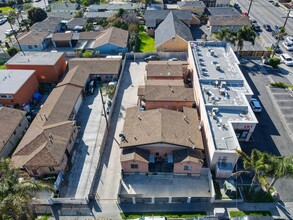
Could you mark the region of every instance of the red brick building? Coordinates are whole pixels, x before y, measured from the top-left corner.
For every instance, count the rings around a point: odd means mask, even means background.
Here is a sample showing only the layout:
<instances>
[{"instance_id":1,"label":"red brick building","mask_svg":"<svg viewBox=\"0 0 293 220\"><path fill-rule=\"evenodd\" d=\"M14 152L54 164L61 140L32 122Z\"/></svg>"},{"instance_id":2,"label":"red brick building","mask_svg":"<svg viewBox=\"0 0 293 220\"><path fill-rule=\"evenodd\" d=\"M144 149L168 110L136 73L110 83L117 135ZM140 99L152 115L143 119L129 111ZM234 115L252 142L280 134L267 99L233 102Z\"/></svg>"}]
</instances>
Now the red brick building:
<instances>
[{"instance_id":1,"label":"red brick building","mask_svg":"<svg viewBox=\"0 0 293 220\"><path fill-rule=\"evenodd\" d=\"M38 91L39 82L36 77L34 70L0 70L0 105L20 108L23 104L27 104L28 102L32 100L33 94Z\"/></svg>"},{"instance_id":2,"label":"red brick building","mask_svg":"<svg viewBox=\"0 0 293 220\"><path fill-rule=\"evenodd\" d=\"M25 52L25 56L22 52L19 52L8 61L7 60L6 65L7 69L13 69L32 70L36 70L36 75L40 83L58 83L62 76L65 72L67 63L66 65L65 57L64 53L56 52Z\"/></svg>"}]
</instances>

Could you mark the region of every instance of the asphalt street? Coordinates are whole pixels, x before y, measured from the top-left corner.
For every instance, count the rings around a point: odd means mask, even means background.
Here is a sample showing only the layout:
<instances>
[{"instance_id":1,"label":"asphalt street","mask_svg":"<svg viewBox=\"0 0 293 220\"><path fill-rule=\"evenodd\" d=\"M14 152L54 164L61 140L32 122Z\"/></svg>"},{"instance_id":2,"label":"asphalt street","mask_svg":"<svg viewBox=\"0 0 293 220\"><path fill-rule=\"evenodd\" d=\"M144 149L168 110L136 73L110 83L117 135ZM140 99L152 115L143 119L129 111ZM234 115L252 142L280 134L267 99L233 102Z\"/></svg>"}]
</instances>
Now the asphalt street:
<instances>
[{"instance_id":1,"label":"asphalt street","mask_svg":"<svg viewBox=\"0 0 293 220\"><path fill-rule=\"evenodd\" d=\"M253 134L251 142L245 142L241 143L242 150L249 154L254 148L274 154L279 155L292 155L292 142L285 125L286 122L282 121L277 100L275 100L274 96L270 95L270 90L267 86L273 82L281 82L290 83L286 77L281 71L273 69L269 67L263 67L260 61L253 61L241 67L243 73L255 95L255 97L259 99L264 110L260 113L257 113L256 116L259 122ZM293 183L293 179L282 179L277 181L275 187L280 194L283 202L293 202L293 192L292 187Z\"/></svg>"}]
</instances>

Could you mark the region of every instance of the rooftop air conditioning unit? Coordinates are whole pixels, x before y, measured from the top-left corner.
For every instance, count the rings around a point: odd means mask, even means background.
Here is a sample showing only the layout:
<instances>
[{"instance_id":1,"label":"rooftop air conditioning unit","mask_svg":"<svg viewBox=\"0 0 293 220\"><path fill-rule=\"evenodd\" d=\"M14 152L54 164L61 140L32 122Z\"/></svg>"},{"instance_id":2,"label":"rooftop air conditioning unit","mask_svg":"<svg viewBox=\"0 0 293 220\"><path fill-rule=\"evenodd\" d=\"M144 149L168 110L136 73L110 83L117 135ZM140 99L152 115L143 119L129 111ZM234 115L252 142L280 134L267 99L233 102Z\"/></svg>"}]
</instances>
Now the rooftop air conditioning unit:
<instances>
[{"instance_id":1,"label":"rooftop air conditioning unit","mask_svg":"<svg viewBox=\"0 0 293 220\"><path fill-rule=\"evenodd\" d=\"M211 56L214 56L214 50L211 50L210 53Z\"/></svg>"},{"instance_id":2,"label":"rooftop air conditioning unit","mask_svg":"<svg viewBox=\"0 0 293 220\"><path fill-rule=\"evenodd\" d=\"M220 84L220 88L226 88L227 84L225 81L222 81Z\"/></svg>"},{"instance_id":3,"label":"rooftop air conditioning unit","mask_svg":"<svg viewBox=\"0 0 293 220\"><path fill-rule=\"evenodd\" d=\"M212 108L212 112L216 113L220 110L218 108Z\"/></svg>"}]
</instances>

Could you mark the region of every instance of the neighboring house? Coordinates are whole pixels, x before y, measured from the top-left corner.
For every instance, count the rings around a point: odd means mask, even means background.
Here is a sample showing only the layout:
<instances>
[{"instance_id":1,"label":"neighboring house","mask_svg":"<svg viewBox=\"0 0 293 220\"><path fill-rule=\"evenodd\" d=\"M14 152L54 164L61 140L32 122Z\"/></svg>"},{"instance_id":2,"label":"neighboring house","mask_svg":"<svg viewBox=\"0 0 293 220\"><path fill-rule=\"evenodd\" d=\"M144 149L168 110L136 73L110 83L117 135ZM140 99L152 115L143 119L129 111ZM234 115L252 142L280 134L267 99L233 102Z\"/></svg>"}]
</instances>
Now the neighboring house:
<instances>
[{"instance_id":1,"label":"neighboring house","mask_svg":"<svg viewBox=\"0 0 293 220\"><path fill-rule=\"evenodd\" d=\"M251 24L248 16L209 16L208 25L209 27L210 25L210 34L212 34L218 31L223 28L229 28L234 32L238 30L243 26L250 26Z\"/></svg>"},{"instance_id":2,"label":"neighboring house","mask_svg":"<svg viewBox=\"0 0 293 220\"><path fill-rule=\"evenodd\" d=\"M204 4L205 2L206 7L229 7L230 3L230 0L203 0Z\"/></svg>"},{"instance_id":3,"label":"neighboring house","mask_svg":"<svg viewBox=\"0 0 293 220\"><path fill-rule=\"evenodd\" d=\"M14 148L16 147L20 139L23 135L28 126L28 121L26 117L26 112L24 111L19 110L11 108L4 107L0 107L0 119L1 123L0 130L0 158L5 158L9 156Z\"/></svg>"},{"instance_id":4,"label":"neighboring house","mask_svg":"<svg viewBox=\"0 0 293 220\"><path fill-rule=\"evenodd\" d=\"M18 52L18 53L5 63L7 69L35 70L36 75L40 83L58 83L64 73L65 73L66 67L65 55L61 52L25 52L24 56L22 52Z\"/></svg>"},{"instance_id":5,"label":"neighboring house","mask_svg":"<svg viewBox=\"0 0 293 220\"><path fill-rule=\"evenodd\" d=\"M46 19L40 22L38 22L32 25L30 28L31 31L40 32L51 32L49 33L61 32L63 26L64 26L61 22L63 19L60 17L47 17Z\"/></svg>"},{"instance_id":6,"label":"neighboring house","mask_svg":"<svg viewBox=\"0 0 293 220\"><path fill-rule=\"evenodd\" d=\"M12 107L21 108L23 104L29 103L32 99L33 95L38 89L39 83L36 77L35 70L0 70L0 105Z\"/></svg>"},{"instance_id":7,"label":"neighboring house","mask_svg":"<svg viewBox=\"0 0 293 220\"><path fill-rule=\"evenodd\" d=\"M51 174L57 174L60 172L64 172L78 132L75 122L75 116L77 113L82 102L82 88L71 85L65 85L53 89L53 90L35 118L12 156L11 161L13 166L19 168L26 170L31 176L41 176Z\"/></svg>"},{"instance_id":8,"label":"neighboring house","mask_svg":"<svg viewBox=\"0 0 293 220\"><path fill-rule=\"evenodd\" d=\"M54 33L51 40L52 40L53 46L56 48L64 47L68 47L72 48L72 40L73 34L71 33Z\"/></svg>"},{"instance_id":9,"label":"neighboring house","mask_svg":"<svg viewBox=\"0 0 293 220\"><path fill-rule=\"evenodd\" d=\"M75 13L79 10L81 9L80 4L76 3L68 3L64 2L66 3L56 3L50 4L51 12L68 12Z\"/></svg>"},{"instance_id":10,"label":"neighboring house","mask_svg":"<svg viewBox=\"0 0 293 220\"><path fill-rule=\"evenodd\" d=\"M141 111L137 107L127 108L120 146L122 150L121 159L122 168L124 173L158 173L162 172L166 173L183 174L195 174L199 175L204 162L204 145L202 139L201 130L197 128L199 123L197 110L195 109L184 107L182 112L175 111L161 108L153 110Z\"/></svg>"},{"instance_id":11,"label":"neighboring house","mask_svg":"<svg viewBox=\"0 0 293 220\"><path fill-rule=\"evenodd\" d=\"M50 40L51 39L47 38L49 34L48 32L35 32L29 31L31 32L24 32L18 35L17 34L18 41L20 46L23 51L42 51L47 48L47 47L50 42ZM18 44L15 44L15 47L19 49L19 48Z\"/></svg>"},{"instance_id":12,"label":"neighboring house","mask_svg":"<svg viewBox=\"0 0 293 220\"><path fill-rule=\"evenodd\" d=\"M170 109L178 111L182 111L184 107L194 107L194 102L195 102L194 98L193 89L191 88L186 88L184 83L182 79L180 80L146 80L145 85L139 86L138 91L139 100L140 106L144 107L145 111L146 110L161 108Z\"/></svg>"},{"instance_id":13,"label":"neighboring house","mask_svg":"<svg viewBox=\"0 0 293 220\"><path fill-rule=\"evenodd\" d=\"M75 84L82 87L86 87L87 82L91 79L98 81L116 81L118 78L121 66L121 59L113 58L75 58L70 60L68 64L70 70L67 74L65 78L58 85L71 84Z\"/></svg>"},{"instance_id":14,"label":"neighboring house","mask_svg":"<svg viewBox=\"0 0 293 220\"><path fill-rule=\"evenodd\" d=\"M66 24L66 29L72 31L83 31L85 29L86 19L84 18L73 18L69 20Z\"/></svg>"},{"instance_id":15,"label":"neighboring house","mask_svg":"<svg viewBox=\"0 0 293 220\"><path fill-rule=\"evenodd\" d=\"M204 11L206 6L205 5L203 1L178 1L177 3L178 9L183 10L189 10L193 12L193 13L202 14Z\"/></svg>"},{"instance_id":16,"label":"neighboring house","mask_svg":"<svg viewBox=\"0 0 293 220\"><path fill-rule=\"evenodd\" d=\"M116 11L116 12L120 9L122 9L126 11L134 11L138 9L139 7L139 5L137 4L130 3L128 4L98 4L90 5L88 9L88 12L99 12L112 11Z\"/></svg>"},{"instance_id":17,"label":"neighboring house","mask_svg":"<svg viewBox=\"0 0 293 220\"><path fill-rule=\"evenodd\" d=\"M113 54L126 53L128 50L127 46L128 38L128 31L114 27L112 27L105 30L98 32L92 32L80 33L80 37L78 42L76 46L75 47L76 50L88 50L99 51L99 53L104 54Z\"/></svg>"},{"instance_id":18,"label":"neighboring house","mask_svg":"<svg viewBox=\"0 0 293 220\"><path fill-rule=\"evenodd\" d=\"M209 15L212 16L240 16L241 14L233 7L210 7L212 8L208 8Z\"/></svg>"},{"instance_id":19,"label":"neighboring house","mask_svg":"<svg viewBox=\"0 0 293 220\"><path fill-rule=\"evenodd\" d=\"M170 11L166 18L165 18L163 22L161 22L155 31L155 46L157 50L157 51L168 52L187 52L188 46L188 41L194 40L193 39L193 38L190 30L188 26L179 19L174 13L175 12Z\"/></svg>"},{"instance_id":20,"label":"neighboring house","mask_svg":"<svg viewBox=\"0 0 293 220\"><path fill-rule=\"evenodd\" d=\"M35 118L14 153L11 160L13 166L24 169L32 176L39 176L62 173L64 172L72 151L78 131L75 119L83 100L84 91L88 82L92 79L101 80L101 75L114 76L118 76L121 66L121 59L111 59L103 58L87 59L77 59L69 60L69 71L62 81L53 90Z\"/></svg>"},{"instance_id":21,"label":"neighboring house","mask_svg":"<svg viewBox=\"0 0 293 220\"><path fill-rule=\"evenodd\" d=\"M84 14L84 18L88 20L89 21L93 22L97 22L101 20L106 19L113 16L113 15L117 13L118 12L112 11L106 11L104 12L85 12Z\"/></svg>"},{"instance_id":22,"label":"neighboring house","mask_svg":"<svg viewBox=\"0 0 293 220\"><path fill-rule=\"evenodd\" d=\"M149 61L146 66L146 74L147 80L184 80L187 84L190 79L191 72L188 70L188 62L184 61L175 61L177 62L171 61Z\"/></svg>"},{"instance_id":23,"label":"neighboring house","mask_svg":"<svg viewBox=\"0 0 293 220\"><path fill-rule=\"evenodd\" d=\"M146 31L149 35L153 36L155 30L162 21L165 20L165 19L170 12L171 11L173 12L176 17L187 25L189 26L190 25L196 20L192 15L191 11L185 10L173 10L175 11L169 10L159 10L161 11L155 10L146 10L144 16L143 16L145 20Z\"/></svg>"},{"instance_id":24,"label":"neighboring house","mask_svg":"<svg viewBox=\"0 0 293 220\"><path fill-rule=\"evenodd\" d=\"M48 17L57 17L62 19L63 20L69 20L73 18L74 18L75 14L76 13L68 12L46 12Z\"/></svg>"}]
</instances>

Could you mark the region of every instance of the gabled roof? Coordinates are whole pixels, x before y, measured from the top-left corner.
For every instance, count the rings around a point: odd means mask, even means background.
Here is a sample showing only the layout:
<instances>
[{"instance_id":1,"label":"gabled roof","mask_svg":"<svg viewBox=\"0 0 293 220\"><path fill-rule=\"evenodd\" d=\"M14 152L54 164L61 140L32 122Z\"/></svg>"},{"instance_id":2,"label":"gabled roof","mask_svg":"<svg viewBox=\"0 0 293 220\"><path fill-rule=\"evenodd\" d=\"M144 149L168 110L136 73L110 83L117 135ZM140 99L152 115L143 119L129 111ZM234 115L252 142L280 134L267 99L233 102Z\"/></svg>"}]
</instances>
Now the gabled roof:
<instances>
[{"instance_id":1,"label":"gabled roof","mask_svg":"<svg viewBox=\"0 0 293 220\"><path fill-rule=\"evenodd\" d=\"M26 114L26 112L17 109L5 107L0 107L0 119L1 123L0 130L0 153L7 142L10 138L14 131L15 131L19 124L25 116Z\"/></svg>"},{"instance_id":2,"label":"gabled roof","mask_svg":"<svg viewBox=\"0 0 293 220\"><path fill-rule=\"evenodd\" d=\"M163 21L166 18L170 11L171 11L182 21L191 21L192 19L192 15L191 11L187 10L173 10L175 11L169 10L158 10L160 11L154 10L146 10L144 16L144 18L146 22L146 26L149 27L153 27L155 28L159 22Z\"/></svg>"},{"instance_id":3,"label":"gabled roof","mask_svg":"<svg viewBox=\"0 0 293 220\"><path fill-rule=\"evenodd\" d=\"M251 25L250 21L248 17L249 16L209 16L209 22L210 26L242 26Z\"/></svg>"},{"instance_id":4,"label":"gabled roof","mask_svg":"<svg viewBox=\"0 0 293 220\"><path fill-rule=\"evenodd\" d=\"M149 61L146 67L147 77L159 77L169 79L167 78L178 77L183 77L183 67L184 65L188 65L188 62L184 61Z\"/></svg>"},{"instance_id":5,"label":"gabled roof","mask_svg":"<svg viewBox=\"0 0 293 220\"><path fill-rule=\"evenodd\" d=\"M178 36L187 42L193 40L193 38L190 30L175 14L171 11L164 20L158 27L155 31L155 46L157 47L161 45L165 42L171 39L177 35Z\"/></svg>"},{"instance_id":6,"label":"gabled roof","mask_svg":"<svg viewBox=\"0 0 293 220\"><path fill-rule=\"evenodd\" d=\"M112 11L106 11L104 12L87 12L84 14L84 18L88 19L93 18L108 18L112 16L118 12Z\"/></svg>"},{"instance_id":7,"label":"gabled roof","mask_svg":"<svg viewBox=\"0 0 293 220\"><path fill-rule=\"evenodd\" d=\"M177 4L180 8L183 7L195 7L193 8L198 7L205 7L205 5L203 1L192 1L194 0L190 1L191 0L187 1L178 1Z\"/></svg>"},{"instance_id":8,"label":"gabled roof","mask_svg":"<svg viewBox=\"0 0 293 220\"><path fill-rule=\"evenodd\" d=\"M71 41L72 37L73 34L71 33L54 33L52 37L52 41Z\"/></svg>"},{"instance_id":9,"label":"gabled roof","mask_svg":"<svg viewBox=\"0 0 293 220\"><path fill-rule=\"evenodd\" d=\"M129 3L130 4L125 3L127 4L98 4L90 5L89 7L89 11L92 12L96 12L100 10L109 10L107 11L115 10L119 10L120 8L126 10L134 10L139 7L137 4Z\"/></svg>"},{"instance_id":10,"label":"gabled roof","mask_svg":"<svg viewBox=\"0 0 293 220\"><path fill-rule=\"evenodd\" d=\"M73 29L77 26L85 26L86 20L85 18L73 18L67 22L66 25L68 29Z\"/></svg>"},{"instance_id":11,"label":"gabled roof","mask_svg":"<svg viewBox=\"0 0 293 220\"><path fill-rule=\"evenodd\" d=\"M38 45L42 43L46 38L49 34L48 32L35 32L29 31L31 32L24 32L18 35L18 40L20 45Z\"/></svg>"},{"instance_id":12,"label":"gabled roof","mask_svg":"<svg viewBox=\"0 0 293 220\"><path fill-rule=\"evenodd\" d=\"M74 129L74 121L69 120L78 98L81 94L82 88L70 85L54 88L53 90L44 104L35 118L21 141L15 151L12 157L12 162L15 167L34 166L38 167L43 166L49 166L60 165L62 159L63 159L65 151Z\"/></svg>"},{"instance_id":13,"label":"gabled roof","mask_svg":"<svg viewBox=\"0 0 293 220\"><path fill-rule=\"evenodd\" d=\"M132 148L128 149L123 149L120 159L121 162L131 161L136 160L134 161L139 161L147 163L149 162L150 153L149 150L147 150L136 148Z\"/></svg>"},{"instance_id":14,"label":"gabled roof","mask_svg":"<svg viewBox=\"0 0 293 220\"><path fill-rule=\"evenodd\" d=\"M40 22L38 22L31 26L30 29L31 30L42 32L52 32L52 33L56 31L56 30L59 26L60 25L62 20L64 20L60 17L47 17L46 19Z\"/></svg>"},{"instance_id":15,"label":"gabled roof","mask_svg":"<svg viewBox=\"0 0 293 220\"><path fill-rule=\"evenodd\" d=\"M191 88L185 88L184 83L183 85L182 80L147 80L145 83L145 94L143 95L145 100L148 101L169 101L184 102L188 101L189 102L193 102L194 100L193 89Z\"/></svg>"},{"instance_id":16,"label":"gabled roof","mask_svg":"<svg viewBox=\"0 0 293 220\"><path fill-rule=\"evenodd\" d=\"M93 48L96 48L102 46L106 44L111 44L120 47L124 48L127 47L128 35L128 31L119 28L113 27L112 27L102 31L103 33L97 37L95 43L93 44Z\"/></svg>"},{"instance_id":17,"label":"gabled roof","mask_svg":"<svg viewBox=\"0 0 293 220\"><path fill-rule=\"evenodd\" d=\"M96 39L100 34L101 36L101 32L80 32L79 35L79 40L92 40Z\"/></svg>"},{"instance_id":18,"label":"gabled roof","mask_svg":"<svg viewBox=\"0 0 293 220\"><path fill-rule=\"evenodd\" d=\"M201 132L198 128L199 123L197 110L192 108L183 107L183 112L166 109L157 109L144 111L140 111L138 107L127 108L123 130L126 140L121 142L120 148L126 148L159 143L165 143L195 149L204 150Z\"/></svg>"},{"instance_id":19,"label":"gabled roof","mask_svg":"<svg viewBox=\"0 0 293 220\"><path fill-rule=\"evenodd\" d=\"M75 85L83 88L90 74L101 74L118 75L120 70L121 64L121 59L99 58L75 58L70 60L68 64L69 66L69 71L63 80L56 86L60 86L68 84Z\"/></svg>"},{"instance_id":20,"label":"gabled roof","mask_svg":"<svg viewBox=\"0 0 293 220\"><path fill-rule=\"evenodd\" d=\"M242 15L233 7L209 7L208 10L211 16L228 16L235 15L237 16Z\"/></svg>"},{"instance_id":21,"label":"gabled roof","mask_svg":"<svg viewBox=\"0 0 293 220\"><path fill-rule=\"evenodd\" d=\"M79 7L80 9L80 5L77 3L53 3L55 4L50 4L51 10L52 11L73 11L78 10Z\"/></svg>"},{"instance_id":22,"label":"gabled roof","mask_svg":"<svg viewBox=\"0 0 293 220\"><path fill-rule=\"evenodd\" d=\"M201 164L203 163L204 155L202 152L202 151L196 149L188 148L189 149L184 149L173 151L173 159L174 163L188 162L192 162L196 163Z\"/></svg>"}]
</instances>

